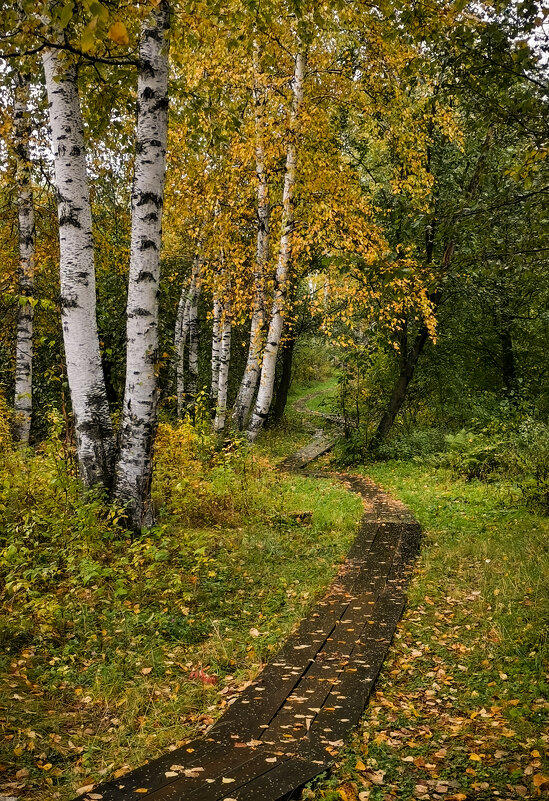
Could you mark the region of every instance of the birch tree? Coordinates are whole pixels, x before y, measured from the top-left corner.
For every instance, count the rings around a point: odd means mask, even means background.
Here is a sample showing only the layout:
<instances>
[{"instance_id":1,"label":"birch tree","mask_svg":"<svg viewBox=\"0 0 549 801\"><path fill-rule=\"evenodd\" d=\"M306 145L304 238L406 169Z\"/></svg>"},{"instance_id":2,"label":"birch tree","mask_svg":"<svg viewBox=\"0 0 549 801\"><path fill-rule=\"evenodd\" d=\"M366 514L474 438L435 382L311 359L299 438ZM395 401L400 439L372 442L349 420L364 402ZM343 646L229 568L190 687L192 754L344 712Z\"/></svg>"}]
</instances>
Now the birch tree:
<instances>
[{"instance_id":1,"label":"birch tree","mask_svg":"<svg viewBox=\"0 0 549 801\"><path fill-rule=\"evenodd\" d=\"M265 295L264 282L269 253L269 223L270 219L269 188L267 176L264 143L265 92L261 90L256 79L254 90L255 124L255 146L257 189L257 215L258 221L256 259L254 278L254 294L247 362L234 407L233 422L240 431L245 426L254 397L261 371L261 354L264 346L265 330ZM255 50L255 65L257 74L257 44Z\"/></svg>"},{"instance_id":2,"label":"birch tree","mask_svg":"<svg viewBox=\"0 0 549 801\"><path fill-rule=\"evenodd\" d=\"M195 397L198 377L198 302L201 290L200 277L201 257L197 254L194 259L188 285L183 286L179 302L176 319L174 343L176 366L176 381L177 409L178 417L182 417L185 410L187 395L185 387L185 357L188 343L188 357L190 378L189 385L189 396Z\"/></svg>"},{"instance_id":3,"label":"birch tree","mask_svg":"<svg viewBox=\"0 0 549 801\"><path fill-rule=\"evenodd\" d=\"M151 524L153 519L150 498L153 447L157 415L158 305L163 198L165 173L168 109L168 44L169 10L167 0L162 0L143 23L139 49L140 62L137 91L137 131L135 169L131 203L132 211L130 266L127 312L127 353L125 389L122 413L120 454L116 474L115 496L126 505L129 523L136 530Z\"/></svg>"},{"instance_id":4,"label":"birch tree","mask_svg":"<svg viewBox=\"0 0 549 801\"><path fill-rule=\"evenodd\" d=\"M112 482L115 448L100 354L96 317L95 270L91 212L82 119L75 65L66 59L62 60L57 49L48 48L43 51L43 62L48 100L58 208L60 258L61 310L65 355L76 437L78 465L82 480L88 488L97 484L110 487Z\"/></svg>"},{"instance_id":5,"label":"birch tree","mask_svg":"<svg viewBox=\"0 0 549 801\"><path fill-rule=\"evenodd\" d=\"M296 179L297 159L297 148L296 135L300 110L303 100L306 59L304 51L299 51L296 56L292 86L292 106L290 115L282 203L281 233L276 271L274 296L266 342L262 363L258 393L255 406L248 429L248 436L251 441L255 440L268 415L272 400L275 378L276 362L281 340L287 303L289 270L294 222L294 209L293 198Z\"/></svg>"},{"instance_id":6,"label":"birch tree","mask_svg":"<svg viewBox=\"0 0 549 801\"><path fill-rule=\"evenodd\" d=\"M213 319L212 342L211 369L211 381L210 398L213 405L217 406L219 382L220 353L221 345L221 328L222 304L217 294L214 294L213 303Z\"/></svg>"},{"instance_id":7,"label":"birch tree","mask_svg":"<svg viewBox=\"0 0 549 801\"><path fill-rule=\"evenodd\" d=\"M216 413L214 423L214 429L217 433L221 433L225 428L227 409L228 384L230 363L232 326L230 302L227 300L222 306L220 325L219 362Z\"/></svg>"},{"instance_id":8,"label":"birch tree","mask_svg":"<svg viewBox=\"0 0 549 801\"><path fill-rule=\"evenodd\" d=\"M16 163L16 170L19 246L19 301L17 320L14 411L15 415L15 439L23 444L28 444L32 417L33 328L34 310L33 297L34 283L35 228L33 195L29 141L31 132L29 106L29 78L18 70L15 76L14 131L14 148Z\"/></svg>"},{"instance_id":9,"label":"birch tree","mask_svg":"<svg viewBox=\"0 0 549 801\"><path fill-rule=\"evenodd\" d=\"M194 291L191 298L189 309L189 349L188 353L189 365L189 403L194 404L196 397L198 386L198 380L199 366L198 362L199 348L199 332L198 305L201 289L199 278L200 262L200 258L197 258L197 276L195 283Z\"/></svg>"}]
</instances>

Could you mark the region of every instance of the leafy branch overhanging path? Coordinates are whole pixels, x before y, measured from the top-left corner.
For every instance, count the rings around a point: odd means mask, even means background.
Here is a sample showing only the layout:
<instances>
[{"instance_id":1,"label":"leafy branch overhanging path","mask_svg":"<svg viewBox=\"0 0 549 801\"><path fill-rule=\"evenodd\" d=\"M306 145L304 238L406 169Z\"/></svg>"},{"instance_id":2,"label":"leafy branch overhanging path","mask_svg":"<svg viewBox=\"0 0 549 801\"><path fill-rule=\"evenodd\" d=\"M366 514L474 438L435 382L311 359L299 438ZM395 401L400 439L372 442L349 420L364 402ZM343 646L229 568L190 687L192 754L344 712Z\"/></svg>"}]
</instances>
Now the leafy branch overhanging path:
<instances>
[{"instance_id":1,"label":"leafy branch overhanging path","mask_svg":"<svg viewBox=\"0 0 549 801\"><path fill-rule=\"evenodd\" d=\"M130 801L283 801L319 774L329 770L345 738L359 721L383 662L405 604L405 591L420 544L420 527L406 507L392 499L367 478L338 473L338 477L364 499L365 511L355 540L330 589L254 681L248 686L206 735L80 797L80 801ZM332 444L320 434L315 441L283 464L286 468L300 469Z\"/></svg>"}]
</instances>

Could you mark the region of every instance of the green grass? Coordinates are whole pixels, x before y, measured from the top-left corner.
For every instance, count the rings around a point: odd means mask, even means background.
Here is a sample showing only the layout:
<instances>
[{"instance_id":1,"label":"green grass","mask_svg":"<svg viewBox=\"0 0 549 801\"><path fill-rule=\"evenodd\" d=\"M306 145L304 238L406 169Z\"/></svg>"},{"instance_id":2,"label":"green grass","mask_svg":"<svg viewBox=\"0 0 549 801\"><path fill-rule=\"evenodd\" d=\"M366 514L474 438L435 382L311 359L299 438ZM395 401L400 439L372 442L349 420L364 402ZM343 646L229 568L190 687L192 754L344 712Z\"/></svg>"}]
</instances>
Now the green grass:
<instances>
[{"instance_id":1,"label":"green grass","mask_svg":"<svg viewBox=\"0 0 549 801\"><path fill-rule=\"evenodd\" d=\"M256 445L257 451L276 461L284 458L307 444L311 438L311 432L323 425L316 415L307 413L308 409L315 411L328 411L320 407L323 399L335 391L337 384L337 377L332 377L324 381L311 384L294 384L290 391L283 421L275 427L267 428L260 432ZM320 396L307 401L308 395L322 393Z\"/></svg>"},{"instance_id":2,"label":"green grass","mask_svg":"<svg viewBox=\"0 0 549 801\"><path fill-rule=\"evenodd\" d=\"M424 528L422 552L409 592L409 603L364 719L333 776L304 793L306 797L317 799L369 799L373 801L417 798L465 800L536 798L547 794L549 769L548 633L549 613L549 520L518 507L511 485L459 480L451 472L408 462L388 462L369 466L367 473L411 508Z\"/></svg>"},{"instance_id":3,"label":"green grass","mask_svg":"<svg viewBox=\"0 0 549 801\"><path fill-rule=\"evenodd\" d=\"M145 537L130 542L101 503L85 504L69 471L60 475L58 453L41 454L23 465L19 454L13 453L4 467L1 498L4 511L0 568L3 580L0 665L0 715L2 722L0 792L38 801L73 798L76 790L143 763L173 744L200 734L221 714L231 696L256 673L327 586L348 549L362 511L359 499L334 482L277 474L264 457L231 448L217 452L214 439L183 426L175 431L164 425L160 434L154 492L160 509L158 525ZM299 512L312 513L303 524Z\"/></svg>"}]
</instances>

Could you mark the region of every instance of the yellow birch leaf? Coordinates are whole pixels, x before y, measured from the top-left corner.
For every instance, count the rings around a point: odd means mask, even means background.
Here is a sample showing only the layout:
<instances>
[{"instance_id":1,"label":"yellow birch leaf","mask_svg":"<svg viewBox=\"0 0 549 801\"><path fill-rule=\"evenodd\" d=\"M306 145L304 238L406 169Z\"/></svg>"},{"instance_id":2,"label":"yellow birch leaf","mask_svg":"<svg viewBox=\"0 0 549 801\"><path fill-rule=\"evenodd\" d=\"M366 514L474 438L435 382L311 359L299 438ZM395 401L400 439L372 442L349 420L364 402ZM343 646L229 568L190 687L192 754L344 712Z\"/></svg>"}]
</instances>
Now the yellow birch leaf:
<instances>
[{"instance_id":1,"label":"yellow birch leaf","mask_svg":"<svg viewBox=\"0 0 549 801\"><path fill-rule=\"evenodd\" d=\"M121 45L129 45L129 39L127 31L125 25L120 21L116 21L110 27L108 35L116 44Z\"/></svg>"}]
</instances>

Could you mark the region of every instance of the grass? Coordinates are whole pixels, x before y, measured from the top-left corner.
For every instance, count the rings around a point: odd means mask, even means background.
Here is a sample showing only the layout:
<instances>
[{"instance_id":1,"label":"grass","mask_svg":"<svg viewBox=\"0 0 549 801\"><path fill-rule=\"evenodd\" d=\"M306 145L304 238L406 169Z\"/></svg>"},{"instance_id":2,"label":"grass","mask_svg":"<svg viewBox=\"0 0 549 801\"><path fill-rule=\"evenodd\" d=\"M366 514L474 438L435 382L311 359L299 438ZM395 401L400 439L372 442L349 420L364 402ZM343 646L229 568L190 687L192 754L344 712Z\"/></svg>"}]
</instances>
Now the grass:
<instances>
[{"instance_id":1,"label":"grass","mask_svg":"<svg viewBox=\"0 0 549 801\"><path fill-rule=\"evenodd\" d=\"M549 573L549 520L517 506L511 485L461 480L448 471L409 462L387 462L369 466L367 473L411 508L425 529L422 551L409 592L409 603L363 721L332 777L305 791L304 798L338 800L445 799L455 801L546 797L549 786L549 677L548 673Z\"/></svg>"},{"instance_id":2,"label":"grass","mask_svg":"<svg viewBox=\"0 0 549 801\"><path fill-rule=\"evenodd\" d=\"M256 444L258 452L276 460L282 459L307 444L311 438L310 432L323 425L314 414L308 414L306 410L319 411L328 411L320 406L325 397L333 393L337 387L337 377L333 376L321 382L298 384L294 384L289 392L288 401L282 422L275 427L264 429L260 434ZM322 393L308 400L308 395Z\"/></svg>"},{"instance_id":3,"label":"grass","mask_svg":"<svg viewBox=\"0 0 549 801\"><path fill-rule=\"evenodd\" d=\"M158 523L146 537L130 541L118 527L115 509L108 509L100 500L85 502L55 439L33 459L11 451L4 457L0 501L4 513L1 532L2 621L0 625L0 716L2 720L0 792L35 801L72 798L79 789L122 773L165 751L170 746L201 734L221 714L231 696L256 673L326 587L346 553L362 511L360 500L333 482L276 474L264 452L253 455L229 443L222 451L208 431L160 426L154 492L159 512Z\"/></svg>"}]
</instances>

